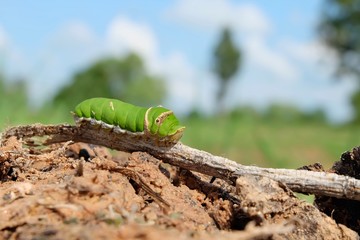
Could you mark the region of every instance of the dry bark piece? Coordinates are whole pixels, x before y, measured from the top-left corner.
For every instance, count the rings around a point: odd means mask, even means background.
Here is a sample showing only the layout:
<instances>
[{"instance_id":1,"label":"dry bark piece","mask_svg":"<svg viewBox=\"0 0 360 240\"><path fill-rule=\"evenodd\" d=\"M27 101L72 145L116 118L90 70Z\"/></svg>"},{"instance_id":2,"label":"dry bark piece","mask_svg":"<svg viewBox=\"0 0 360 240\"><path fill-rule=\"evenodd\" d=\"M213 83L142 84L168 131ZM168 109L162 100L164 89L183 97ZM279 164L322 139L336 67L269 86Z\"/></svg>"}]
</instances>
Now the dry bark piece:
<instances>
[{"instance_id":1,"label":"dry bark piece","mask_svg":"<svg viewBox=\"0 0 360 240\"><path fill-rule=\"evenodd\" d=\"M323 196L316 196L315 201L316 206L323 212L332 217L336 221L347 226L355 231L360 235L360 201L349 200ZM342 154L340 161L335 162L335 163L330 171L339 174L360 179L360 147L356 147L351 150L346 152Z\"/></svg>"},{"instance_id":2,"label":"dry bark piece","mask_svg":"<svg viewBox=\"0 0 360 240\"><path fill-rule=\"evenodd\" d=\"M309 193L324 196L360 200L360 180L346 176L337 175L332 173L314 172L301 170L262 168L254 166L245 166L225 158L212 155L209 153L189 147L179 143L172 147L159 147L128 134L120 134L111 130L92 125L88 122L82 122L80 126L73 126L65 124L57 125L42 125L38 124L15 127L9 129L3 133L1 141L6 141L9 137L14 136L20 138L29 139L34 136L51 136L43 144L49 144L63 142L67 141L82 142L99 145L118 150L128 152L145 151L165 162L185 169L202 173L232 182L234 185L237 178L244 175L263 176L286 184L291 190L302 193Z\"/></svg>"},{"instance_id":3,"label":"dry bark piece","mask_svg":"<svg viewBox=\"0 0 360 240\"><path fill-rule=\"evenodd\" d=\"M298 170L304 170L318 172L325 172L324 167L320 164L322 163L316 163L308 165L298 168Z\"/></svg>"}]
</instances>

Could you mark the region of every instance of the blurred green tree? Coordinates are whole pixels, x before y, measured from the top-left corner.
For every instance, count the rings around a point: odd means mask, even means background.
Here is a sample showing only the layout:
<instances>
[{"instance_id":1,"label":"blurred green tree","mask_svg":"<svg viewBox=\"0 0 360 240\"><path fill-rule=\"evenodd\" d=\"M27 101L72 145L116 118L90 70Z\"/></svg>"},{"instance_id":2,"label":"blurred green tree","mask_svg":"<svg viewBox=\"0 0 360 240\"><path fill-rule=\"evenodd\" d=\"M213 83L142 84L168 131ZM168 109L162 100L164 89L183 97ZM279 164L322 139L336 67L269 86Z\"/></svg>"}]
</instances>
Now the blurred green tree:
<instances>
[{"instance_id":1,"label":"blurred green tree","mask_svg":"<svg viewBox=\"0 0 360 240\"><path fill-rule=\"evenodd\" d=\"M241 52L233 42L232 37L232 31L228 28L223 28L221 35L220 40L215 48L214 55L213 69L215 73L218 77L220 83L219 88L217 95L217 111L222 113L224 106L224 99L229 81L237 72L241 63Z\"/></svg>"},{"instance_id":2,"label":"blurred green tree","mask_svg":"<svg viewBox=\"0 0 360 240\"><path fill-rule=\"evenodd\" d=\"M78 103L88 98L95 97L104 97L115 98L141 106L146 106L157 105L164 99L166 92L165 84L162 78L158 76L150 75L147 71L142 60L138 55L132 53L120 59L118 58L105 58L98 61L84 70L74 75L70 85L63 88L53 99L53 104L59 104L68 106L69 110L73 109Z\"/></svg>"},{"instance_id":3,"label":"blurred green tree","mask_svg":"<svg viewBox=\"0 0 360 240\"><path fill-rule=\"evenodd\" d=\"M334 50L338 58L338 65L335 73L338 75L347 75L354 76L360 84L360 5L360 1L356 0L325 0L322 11L322 19L319 25L318 30L321 39L330 47ZM352 102L355 113L354 122L360 122L360 101L358 100L360 93L360 85L359 88L352 98Z\"/></svg>"}]
</instances>

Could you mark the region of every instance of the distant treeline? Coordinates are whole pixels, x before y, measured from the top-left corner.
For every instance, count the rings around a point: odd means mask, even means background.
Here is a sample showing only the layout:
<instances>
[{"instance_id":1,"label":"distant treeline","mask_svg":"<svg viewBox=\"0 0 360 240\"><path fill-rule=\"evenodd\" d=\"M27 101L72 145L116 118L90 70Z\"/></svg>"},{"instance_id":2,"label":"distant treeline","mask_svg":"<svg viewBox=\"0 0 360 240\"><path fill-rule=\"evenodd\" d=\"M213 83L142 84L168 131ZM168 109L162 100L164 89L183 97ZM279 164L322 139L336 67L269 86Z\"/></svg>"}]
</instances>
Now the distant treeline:
<instances>
[{"instance_id":1,"label":"distant treeline","mask_svg":"<svg viewBox=\"0 0 360 240\"><path fill-rule=\"evenodd\" d=\"M261 121L285 123L306 123L304 122L328 123L327 117L324 111L320 109L318 109L311 111L304 111L297 107L292 105L278 104L274 104L263 110L258 110L250 106L237 107L230 111L226 113L220 115L210 116L204 114L198 110L194 110L190 112L187 116L188 119L213 117L224 118L222 117L237 119L244 119L257 121Z\"/></svg>"}]
</instances>

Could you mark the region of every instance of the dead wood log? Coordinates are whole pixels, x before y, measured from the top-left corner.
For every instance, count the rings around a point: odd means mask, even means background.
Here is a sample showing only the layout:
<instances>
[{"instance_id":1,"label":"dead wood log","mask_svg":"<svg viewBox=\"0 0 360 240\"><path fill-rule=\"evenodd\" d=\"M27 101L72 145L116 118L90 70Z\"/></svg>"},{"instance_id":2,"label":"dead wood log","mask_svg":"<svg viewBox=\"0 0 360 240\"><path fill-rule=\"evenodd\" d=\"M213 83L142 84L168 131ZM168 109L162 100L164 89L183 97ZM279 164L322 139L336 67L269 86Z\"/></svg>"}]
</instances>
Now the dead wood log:
<instances>
[{"instance_id":1,"label":"dead wood log","mask_svg":"<svg viewBox=\"0 0 360 240\"><path fill-rule=\"evenodd\" d=\"M245 166L225 158L213 155L207 152L192 148L179 143L171 147L159 147L133 135L124 133L121 134L113 132L112 129L106 129L92 125L88 122L83 122L78 126L74 126L66 124L54 125L45 125L37 124L13 127L6 130L1 137L1 144L13 135L26 141L35 136L50 136L43 144L50 144L69 141L79 142L83 142L91 144L100 145L114 149L127 152L145 151L167 163L189 170L198 172L219 178L230 182L235 185L236 180L241 176L257 176L266 177L284 184L289 188L296 192L314 194L320 196L326 196L356 200L360 200L360 180L351 177L330 173L301 170L264 168L253 166Z\"/></svg>"}]
</instances>

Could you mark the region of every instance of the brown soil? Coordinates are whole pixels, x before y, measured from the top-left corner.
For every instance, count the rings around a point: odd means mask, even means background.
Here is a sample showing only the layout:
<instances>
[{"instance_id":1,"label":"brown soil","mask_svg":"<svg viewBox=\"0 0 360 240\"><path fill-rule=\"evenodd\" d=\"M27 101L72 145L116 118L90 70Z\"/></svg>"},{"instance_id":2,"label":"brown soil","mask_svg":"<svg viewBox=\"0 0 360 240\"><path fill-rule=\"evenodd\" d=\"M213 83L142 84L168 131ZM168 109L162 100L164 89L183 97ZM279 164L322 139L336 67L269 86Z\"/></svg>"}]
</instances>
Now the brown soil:
<instances>
[{"instance_id":1,"label":"brown soil","mask_svg":"<svg viewBox=\"0 0 360 240\"><path fill-rule=\"evenodd\" d=\"M296 198L292 192L281 184L264 178L244 177L239 178L235 187L219 179L210 184L211 177L195 173L166 164L144 152L124 153L80 143L55 144L48 147L28 147L12 136L0 149L0 239L223 239L354 239L358 237L356 233L323 214L310 204Z\"/></svg>"}]
</instances>

